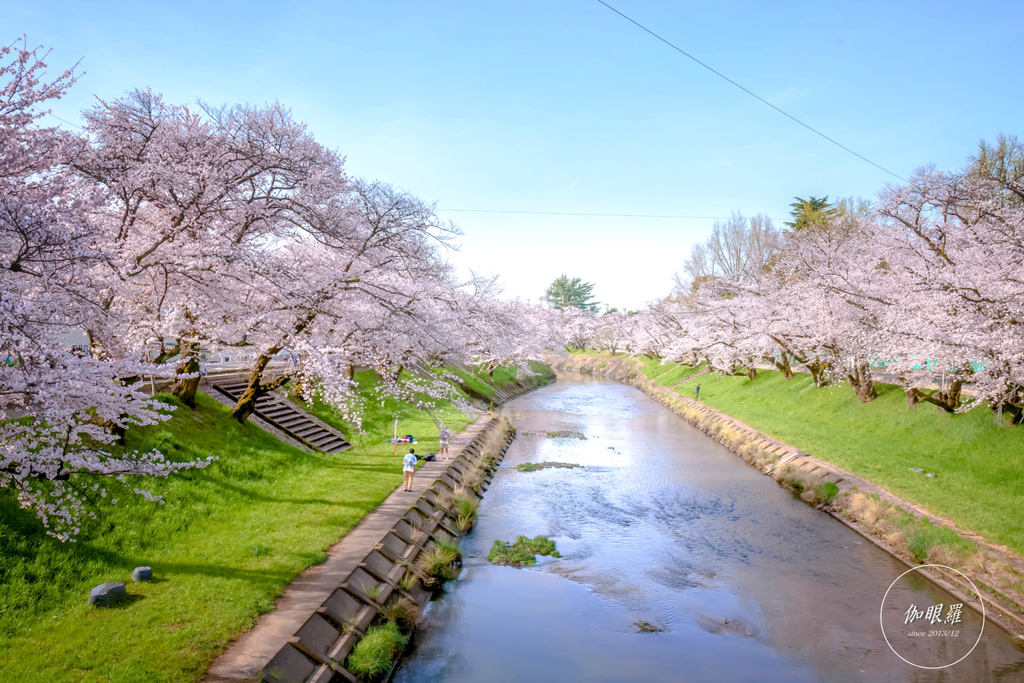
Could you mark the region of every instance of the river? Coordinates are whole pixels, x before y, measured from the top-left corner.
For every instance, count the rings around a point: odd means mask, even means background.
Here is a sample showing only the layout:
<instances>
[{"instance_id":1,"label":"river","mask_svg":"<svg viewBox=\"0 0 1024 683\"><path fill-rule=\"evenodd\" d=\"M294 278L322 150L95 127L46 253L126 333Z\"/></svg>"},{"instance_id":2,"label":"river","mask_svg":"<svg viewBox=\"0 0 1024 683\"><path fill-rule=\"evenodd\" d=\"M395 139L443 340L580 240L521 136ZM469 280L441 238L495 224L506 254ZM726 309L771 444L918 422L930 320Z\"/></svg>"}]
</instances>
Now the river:
<instances>
[{"instance_id":1,"label":"river","mask_svg":"<svg viewBox=\"0 0 1024 683\"><path fill-rule=\"evenodd\" d=\"M558 382L515 400L504 408L505 414L517 414L518 433L483 500L476 529L462 542L466 557L463 572L428 609L411 651L393 677L398 682L610 681L891 682L1024 681L1024 655L1014 648L1010 636L990 622L971 653L952 667L931 670L915 667L897 657L885 642L879 624L879 609L888 588L908 568L834 519L810 507L634 387L586 375L561 372ZM486 556L495 539L513 541L517 534L551 536L562 555L523 569L489 565ZM958 602L928 581L897 582L886 603L903 606ZM911 662L938 663L957 645L924 638L912 644ZM521 473L512 468L521 462L575 462L586 467ZM980 616L965 608L963 630L980 627ZM549 438L547 431L581 432L586 438ZM639 633L640 621L662 630Z\"/></svg>"}]
</instances>

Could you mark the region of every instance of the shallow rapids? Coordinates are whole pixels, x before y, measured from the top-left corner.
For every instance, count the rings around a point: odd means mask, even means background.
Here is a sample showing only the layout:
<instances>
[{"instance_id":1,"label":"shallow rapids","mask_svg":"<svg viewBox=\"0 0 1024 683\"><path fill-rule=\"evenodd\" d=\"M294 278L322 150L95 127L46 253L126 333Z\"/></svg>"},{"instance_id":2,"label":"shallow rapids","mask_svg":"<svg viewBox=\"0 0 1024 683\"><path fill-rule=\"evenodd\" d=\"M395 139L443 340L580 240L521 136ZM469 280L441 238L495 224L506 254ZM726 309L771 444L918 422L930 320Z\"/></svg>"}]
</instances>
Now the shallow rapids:
<instances>
[{"instance_id":1,"label":"shallow rapids","mask_svg":"<svg viewBox=\"0 0 1024 683\"><path fill-rule=\"evenodd\" d=\"M886 644L879 625L879 610L887 588L907 568L834 519L806 505L664 407L632 387L589 376L562 373L557 383L513 401L503 411L517 415L518 435L482 502L478 526L462 543L467 556L463 572L431 606L393 680L401 682L624 681L865 682L1024 681L1024 658L1004 631L989 622L974 651L950 669L919 669L899 659ZM486 555L495 538L511 542L517 534L551 536L563 558L541 558L535 567L520 569L488 565ZM897 584L889 598L906 605L957 601L927 581ZM516 464L547 461L577 463L586 467L518 473ZM917 657L941 657L942 642L922 639ZM978 614L964 609L965 629L979 620ZM586 439L549 436L548 432L581 433ZM641 632L645 622L661 631Z\"/></svg>"}]
</instances>

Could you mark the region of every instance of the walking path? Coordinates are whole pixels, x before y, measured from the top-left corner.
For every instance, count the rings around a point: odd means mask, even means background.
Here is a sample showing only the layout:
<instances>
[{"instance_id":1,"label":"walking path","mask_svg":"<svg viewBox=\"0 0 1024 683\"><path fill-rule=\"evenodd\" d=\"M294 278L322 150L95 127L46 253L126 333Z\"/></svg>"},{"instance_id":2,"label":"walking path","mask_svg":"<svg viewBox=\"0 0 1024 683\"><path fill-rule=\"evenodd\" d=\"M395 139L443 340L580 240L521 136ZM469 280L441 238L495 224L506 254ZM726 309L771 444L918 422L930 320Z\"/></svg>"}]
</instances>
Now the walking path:
<instances>
[{"instance_id":1,"label":"walking path","mask_svg":"<svg viewBox=\"0 0 1024 683\"><path fill-rule=\"evenodd\" d=\"M396 463L396 490L379 506L329 549L327 561L304 572L287 587L275 603L276 610L260 617L255 626L235 640L223 654L214 661L207 671L205 683L233 683L255 680L261 670L341 583L409 510L411 506L455 460L465 446L494 419L488 415L483 416L454 438L450 447L450 459L424 463L417 471L412 492L402 490L399 463Z\"/></svg>"}]
</instances>

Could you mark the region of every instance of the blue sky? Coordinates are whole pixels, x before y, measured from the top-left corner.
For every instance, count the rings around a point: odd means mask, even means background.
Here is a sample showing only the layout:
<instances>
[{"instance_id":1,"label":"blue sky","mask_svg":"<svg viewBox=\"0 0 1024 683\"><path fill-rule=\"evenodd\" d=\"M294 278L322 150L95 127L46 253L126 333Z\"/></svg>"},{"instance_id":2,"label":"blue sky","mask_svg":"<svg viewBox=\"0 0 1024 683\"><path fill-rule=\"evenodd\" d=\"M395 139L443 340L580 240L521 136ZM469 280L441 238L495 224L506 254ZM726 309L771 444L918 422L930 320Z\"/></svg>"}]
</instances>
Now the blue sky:
<instances>
[{"instance_id":1,"label":"blue sky","mask_svg":"<svg viewBox=\"0 0 1024 683\"><path fill-rule=\"evenodd\" d=\"M465 231L462 250L451 258L460 268L500 274L507 295L536 300L550 281L563 272L595 282L600 301L633 308L669 292L672 277L694 242L705 238L713 220L511 215L455 212L462 209L725 216L734 210L785 219L793 196L872 196L893 178L817 137L650 37L593 0L414 2L359 1L329 2L62 3L41 1L0 6L9 41L24 31L32 44L54 47L49 63L54 71L83 58L84 78L52 110L73 123L96 96L109 100L134 87L151 87L176 104L283 101L323 142L346 155L349 174L387 180L433 202ZM655 2L651 0L608 0L610 4L791 114L901 176L929 162L946 169L960 168L982 138L993 139L1000 132L1024 135L1024 94L1019 78L1024 2Z\"/></svg>"}]
</instances>

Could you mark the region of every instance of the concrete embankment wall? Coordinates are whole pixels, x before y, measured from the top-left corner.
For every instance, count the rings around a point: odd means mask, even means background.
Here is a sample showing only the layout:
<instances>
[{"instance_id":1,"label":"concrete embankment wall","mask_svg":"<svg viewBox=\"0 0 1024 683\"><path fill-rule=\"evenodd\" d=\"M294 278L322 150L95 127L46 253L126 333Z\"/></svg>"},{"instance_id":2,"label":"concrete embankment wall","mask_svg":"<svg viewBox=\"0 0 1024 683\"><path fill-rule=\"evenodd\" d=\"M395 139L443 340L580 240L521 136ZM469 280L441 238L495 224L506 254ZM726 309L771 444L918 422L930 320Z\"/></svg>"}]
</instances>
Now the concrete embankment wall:
<instances>
[{"instance_id":1,"label":"concrete embankment wall","mask_svg":"<svg viewBox=\"0 0 1024 683\"><path fill-rule=\"evenodd\" d=\"M426 578L415 565L420 554L428 551L440 536L459 540L469 531L459 526L455 513L442 507L440 500L454 492L481 498L487 484L482 485L480 494L462 487L462 481L471 468L481 463L484 457L483 446L493 430L502 428L497 420L492 420L439 475L425 492L411 504L409 511L404 515L316 610L295 632L263 668L260 680L269 683L300 681L311 683L357 680L344 668L344 662L394 592L423 606L432 596L424 582ZM510 432L496 456L499 461L515 435ZM490 481L495 465L489 468L486 481Z\"/></svg>"},{"instance_id":2,"label":"concrete embankment wall","mask_svg":"<svg viewBox=\"0 0 1024 683\"><path fill-rule=\"evenodd\" d=\"M771 437L736 419L648 379L641 371L639 363L624 357L578 355L565 357L551 355L545 361L557 371L574 371L603 376L632 385L656 400L735 453L763 473L783 485L794 480L835 483L840 492L830 504L816 504L813 495L802 498L857 532L910 567L918 566L917 560L905 550L890 543L849 509L847 504L856 493L875 495L886 504L950 529L979 547L983 572L969 571L983 591L979 597L958 573L942 569L920 570L939 585L980 612L979 599L984 601L986 616L1011 633L1024 635L1024 607L1006 594L1017 589L1014 576L1024 575L1024 560L979 536L932 515L871 482Z\"/></svg>"},{"instance_id":3,"label":"concrete embankment wall","mask_svg":"<svg viewBox=\"0 0 1024 683\"><path fill-rule=\"evenodd\" d=\"M327 561L301 574L276 602L276 610L261 618L254 628L242 635L210 667L204 679L209 683L238 683L256 680L279 683L333 683L356 680L344 667L345 660L393 596L404 597L422 606L430 599L429 578L416 566L421 554L429 551L441 535L459 540L468 532L451 506L451 495L457 490L460 495L481 498L496 466L486 456L500 460L515 434L511 431L498 449L493 441L485 448L501 421L486 412L452 444L453 460L425 463L418 473L413 488L421 494L396 491L329 550ZM523 380L496 390L502 404L537 388L534 382ZM487 465L487 477L477 492L463 483L472 470Z\"/></svg>"}]
</instances>

